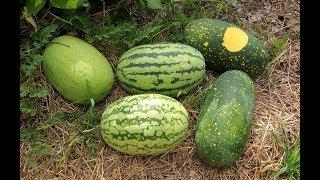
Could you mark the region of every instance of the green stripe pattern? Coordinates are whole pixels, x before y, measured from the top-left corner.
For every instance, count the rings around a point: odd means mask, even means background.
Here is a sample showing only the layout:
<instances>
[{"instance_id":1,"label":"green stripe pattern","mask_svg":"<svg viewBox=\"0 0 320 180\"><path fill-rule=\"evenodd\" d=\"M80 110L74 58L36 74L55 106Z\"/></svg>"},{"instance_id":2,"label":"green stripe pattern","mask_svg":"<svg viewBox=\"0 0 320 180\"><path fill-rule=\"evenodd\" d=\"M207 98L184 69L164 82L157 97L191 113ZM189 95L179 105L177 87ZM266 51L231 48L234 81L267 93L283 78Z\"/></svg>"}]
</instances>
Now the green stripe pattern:
<instances>
[{"instance_id":1,"label":"green stripe pattern","mask_svg":"<svg viewBox=\"0 0 320 180\"><path fill-rule=\"evenodd\" d=\"M187 93L196 87L203 81L205 72L205 62L201 53L193 47L184 44L163 42L163 43L148 44L135 47L126 52L120 57L116 72L117 77L122 87L130 93L134 94L147 93L156 93L176 97L179 93L183 92Z\"/></svg>"},{"instance_id":2,"label":"green stripe pattern","mask_svg":"<svg viewBox=\"0 0 320 180\"><path fill-rule=\"evenodd\" d=\"M101 129L103 138L109 146L123 153L131 155L152 155L164 153L174 148L187 137L189 119L187 111L180 102L170 97L159 94L141 94L139 95L127 96L110 104L105 110L102 116L101 125Z\"/></svg>"},{"instance_id":3,"label":"green stripe pattern","mask_svg":"<svg viewBox=\"0 0 320 180\"><path fill-rule=\"evenodd\" d=\"M238 160L243 151L251 129L252 120L255 95L253 83L249 76L244 72L236 70L231 70L224 73L217 78L208 91L205 101L196 126L195 135L196 150L201 159L207 164L219 167L232 165Z\"/></svg>"}]
</instances>

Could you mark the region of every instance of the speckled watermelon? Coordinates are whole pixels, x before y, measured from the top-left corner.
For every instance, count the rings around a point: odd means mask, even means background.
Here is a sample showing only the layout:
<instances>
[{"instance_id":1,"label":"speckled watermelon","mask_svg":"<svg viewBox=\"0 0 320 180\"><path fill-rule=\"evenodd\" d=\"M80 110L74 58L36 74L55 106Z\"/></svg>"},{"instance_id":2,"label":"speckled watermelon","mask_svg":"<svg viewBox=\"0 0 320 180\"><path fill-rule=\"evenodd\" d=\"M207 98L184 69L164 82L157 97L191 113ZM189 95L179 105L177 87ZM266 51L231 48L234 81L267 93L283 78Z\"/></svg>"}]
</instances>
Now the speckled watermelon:
<instances>
[{"instance_id":1,"label":"speckled watermelon","mask_svg":"<svg viewBox=\"0 0 320 180\"><path fill-rule=\"evenodd\" d=\"M201 53L194 48L188 45L177 43L156 43L152 44L141 45L131 49L122 55L119 61L116 72L117 77L122 87L132 94L147 93L156 93L175 97L181 93L188 93L203 81L205 72L205 62Z\"/></svg>"},{"instance_id":2,"label":"speckled watermelon","mask_svg":"<svg viewBox=\"0 0 320 180\"><path fill-rule=\"evenodd\" d=\"M189 117L187 112L181 103L170 97L158 94L141 94L139 95L128 96L109 104L102 115L101 124L101 128L102 136L108 145L117 150L123 153L131 155L152 155L164 153L174 148L186 138L188 130Z\"/></svg>"},{"instance_id":3,"label":"speckled watermelon","mask_svg":"<svg viewBox=\"0 0 320 180\"><path fill-rule=\"evenodd\" d=\"M236 70L231 70L220 75L212 85L208 92L196 126L195 134L196 150L203 161L208 164L220 167L223 166L228 166L234 164L236 160L238 160L243 151L250 132L252 121L255 95L253 83L249 76L244 72Z\"/></svg>"},{"instance_id":4,"label":"speckled watermelon","mask_svg":"<svg viewBox=\"0 0 320 180\"><path fill-rule=\"evenodd\" d=\"M190 22L185 29L185 33L186 43L199 50L203 55L206 61L208 69L212 69L219 72L224 72L228 70L241 70L248 74L251 78L255 78L263 73L267 65L271 60L266 48L260 40L249 32L247 32L236 26L227 22L215 19L202 18Z\"/></svg>"}]
</instances>

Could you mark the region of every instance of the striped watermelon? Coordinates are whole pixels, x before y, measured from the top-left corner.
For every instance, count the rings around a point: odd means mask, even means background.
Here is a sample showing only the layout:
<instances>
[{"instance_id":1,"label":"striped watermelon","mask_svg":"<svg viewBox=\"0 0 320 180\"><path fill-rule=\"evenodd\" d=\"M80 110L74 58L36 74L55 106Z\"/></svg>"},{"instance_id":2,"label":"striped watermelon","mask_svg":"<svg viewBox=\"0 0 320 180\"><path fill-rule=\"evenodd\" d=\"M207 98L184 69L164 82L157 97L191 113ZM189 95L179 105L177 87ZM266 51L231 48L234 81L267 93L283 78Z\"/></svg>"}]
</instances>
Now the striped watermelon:
<instances>
[{"instance_id":1,"label":"striped watermelon","mask_svg":"<svg viewBox=\"0 0 320 180\"><path fill-rule=\"evenodd\" d=\"M153 93L166 95L174 97L178 95L181 91L186 93L190 91L200 84L203 80L205 72L205 63L204 58L200 52L194 48L188 45L177 43L170 43L166 42L164 43L159 43L142 45L132 48L121 56L116 70L116 74L121 85L124 89L133 94L148 93Z\"/></svg>"},{"instance_id":2,"label":"striped watermelon","mask_svg":"<svg viewBox=\"0 0 320 180\"><path fill-rule=\"evenodd\" d=\"M101 125L102 135L107 144L113 148L123 153L131 155L151 155L164 153L172 149L185 139L187 134L189 118L187 112L181 103L170 97L158 94L141 94L139 95L127 96L110 104L105 110L102 116Z\"/></svg>"}]
</instances>

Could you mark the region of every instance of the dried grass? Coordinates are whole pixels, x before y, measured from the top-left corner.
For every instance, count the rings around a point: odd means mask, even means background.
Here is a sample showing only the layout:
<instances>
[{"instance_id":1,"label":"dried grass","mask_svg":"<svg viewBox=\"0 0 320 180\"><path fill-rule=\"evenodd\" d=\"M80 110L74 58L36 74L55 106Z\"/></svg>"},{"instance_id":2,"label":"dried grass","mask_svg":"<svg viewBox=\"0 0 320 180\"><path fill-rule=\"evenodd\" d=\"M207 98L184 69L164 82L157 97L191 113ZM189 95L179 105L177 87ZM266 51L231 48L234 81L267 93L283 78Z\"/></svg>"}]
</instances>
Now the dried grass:
<instances>
[{"instance_id":1,"label":"dried grass","mask_svg":"<svg viewBox=\"0 0 320 180\"><path fill-rule=\"evenodd\" d=\"M45 158L38 160L38 169L32 170L27 164L26 152L30 149L30 143L21 140L20 149L21 158L20 163L21 179L84 179L88 180L95 179L255 179L268 179L273 171L278 169L283 160L283 152L276 144L271 134L280 132L279 120L283 120L289 132L291 142L295 141L296 134L300 131L300 58L299 53L300 49L299 36L300 32L299 25L299 2L293 1L279 1L273 4L263 1L259 3L249 1L238 7L239 18L244 21L241 17L248 16L255 27L271 29L273 36L277 37L289 32L294 33L287 43L284 51L274 62L271 68L265 75L260 77L255 81L256 99L252 132L244 153L234 166L226 168L218 168L207 166L200 161L195 152L194 130L199 109L192 109L186 100L182 102L188 111L190 116L189 136L179 147L163 155L144 157L134 157L122 154L112 149L104 143L100 136L99 150L90 153L84 142L74 145L66 163L61 167L62 155L65 147L78 137L72 121L55 125L50 125L42 128L48 128L52 135L49 143L59 156ZM67 112L72 113L78 110L82 112L87 111L84 107L72 104L63 99L50 88L49 93L50 95L40 111L50 116L56 112ZM127 95L116 82L114 89L104 102L98 103L96 109L103 109L106 104ZM114 68L117 56L107 55ZM277 20L278 14L285 16L286 25ZM22 123L21 127L28 126L28 123ZM260 17L250 18L254 14ZM208 72L208 76L212 78L212 74ZM266 12L260 9L267 9Z\"/></svg>"}]
</instances>

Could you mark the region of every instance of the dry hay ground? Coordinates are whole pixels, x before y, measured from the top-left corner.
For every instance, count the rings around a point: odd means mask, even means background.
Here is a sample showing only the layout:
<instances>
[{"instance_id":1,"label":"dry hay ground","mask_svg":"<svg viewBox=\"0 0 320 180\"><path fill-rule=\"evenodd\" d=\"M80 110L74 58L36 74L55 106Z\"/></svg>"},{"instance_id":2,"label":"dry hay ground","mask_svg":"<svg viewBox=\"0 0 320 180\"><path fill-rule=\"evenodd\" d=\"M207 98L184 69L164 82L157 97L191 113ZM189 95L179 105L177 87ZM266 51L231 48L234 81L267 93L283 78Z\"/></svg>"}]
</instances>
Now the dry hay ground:
<instances>
[{"instance_id":1,"label":"dry hay ground","mask_svg":"<svg viewBox=\"0 0 320 180\"><path fill-rule=\"evenodd\" d=\"M268 72L255 81L256 95L256 101L252 131L244 153L234 166L219 169L205 165L200 161L195 152L194 137L195 125L199 109L192 109L185 98L180 99L189 112L190 118L189 136L181 145L172 151L162 155L145 157L134 157L122 154L110 148L103 142L99 131L92 131L93 137L90 144L88 138L82 141L77 129L77 117L86 117L86 108L82 106L72 105L56 94L50 85L48 98L44 106L39 107L40 114L39 119L25 121L21 121L21 128L33 126L41 133L50 132L48 138L44 138L41 142L45 143L53 149L55 155L45 155L38 159L32 152L32 143L22 139L20 146L20 173L21 179L145 179L268 179L274 170L278 169L283 160L283 152L272 138L271 131L280 134L279 120L283 120L290 136L290 141L294 142L297 134L300 130L300 57L299 52L300 48L299 27L300 4L296 1L261 2L247 1L237 7L237 18L241 20L243 24L263 30L272 31L272 38L282 37L284 34L291 33L284 49L275 60ZM99 125L99 117L105 105L127 94L116 84L113 91L104 101L97 104L94 111L98 113L94 123ZM43 123L48 116L57 112L68 112L67 121L51 123ZM208 71L206 81L217 77ZM114 63L118 58L109 53L108 58ZM37 162L37 167L32 169L32 159ZM220 15L220 19L227 19L226 15ZM282 15L285 19L279 20L278 15ZM42 83L46 83L45 77ZM73 115L79 112L79 116ZM87 147L91 145L95 147Z\"/></svg>"}]
</instances>

